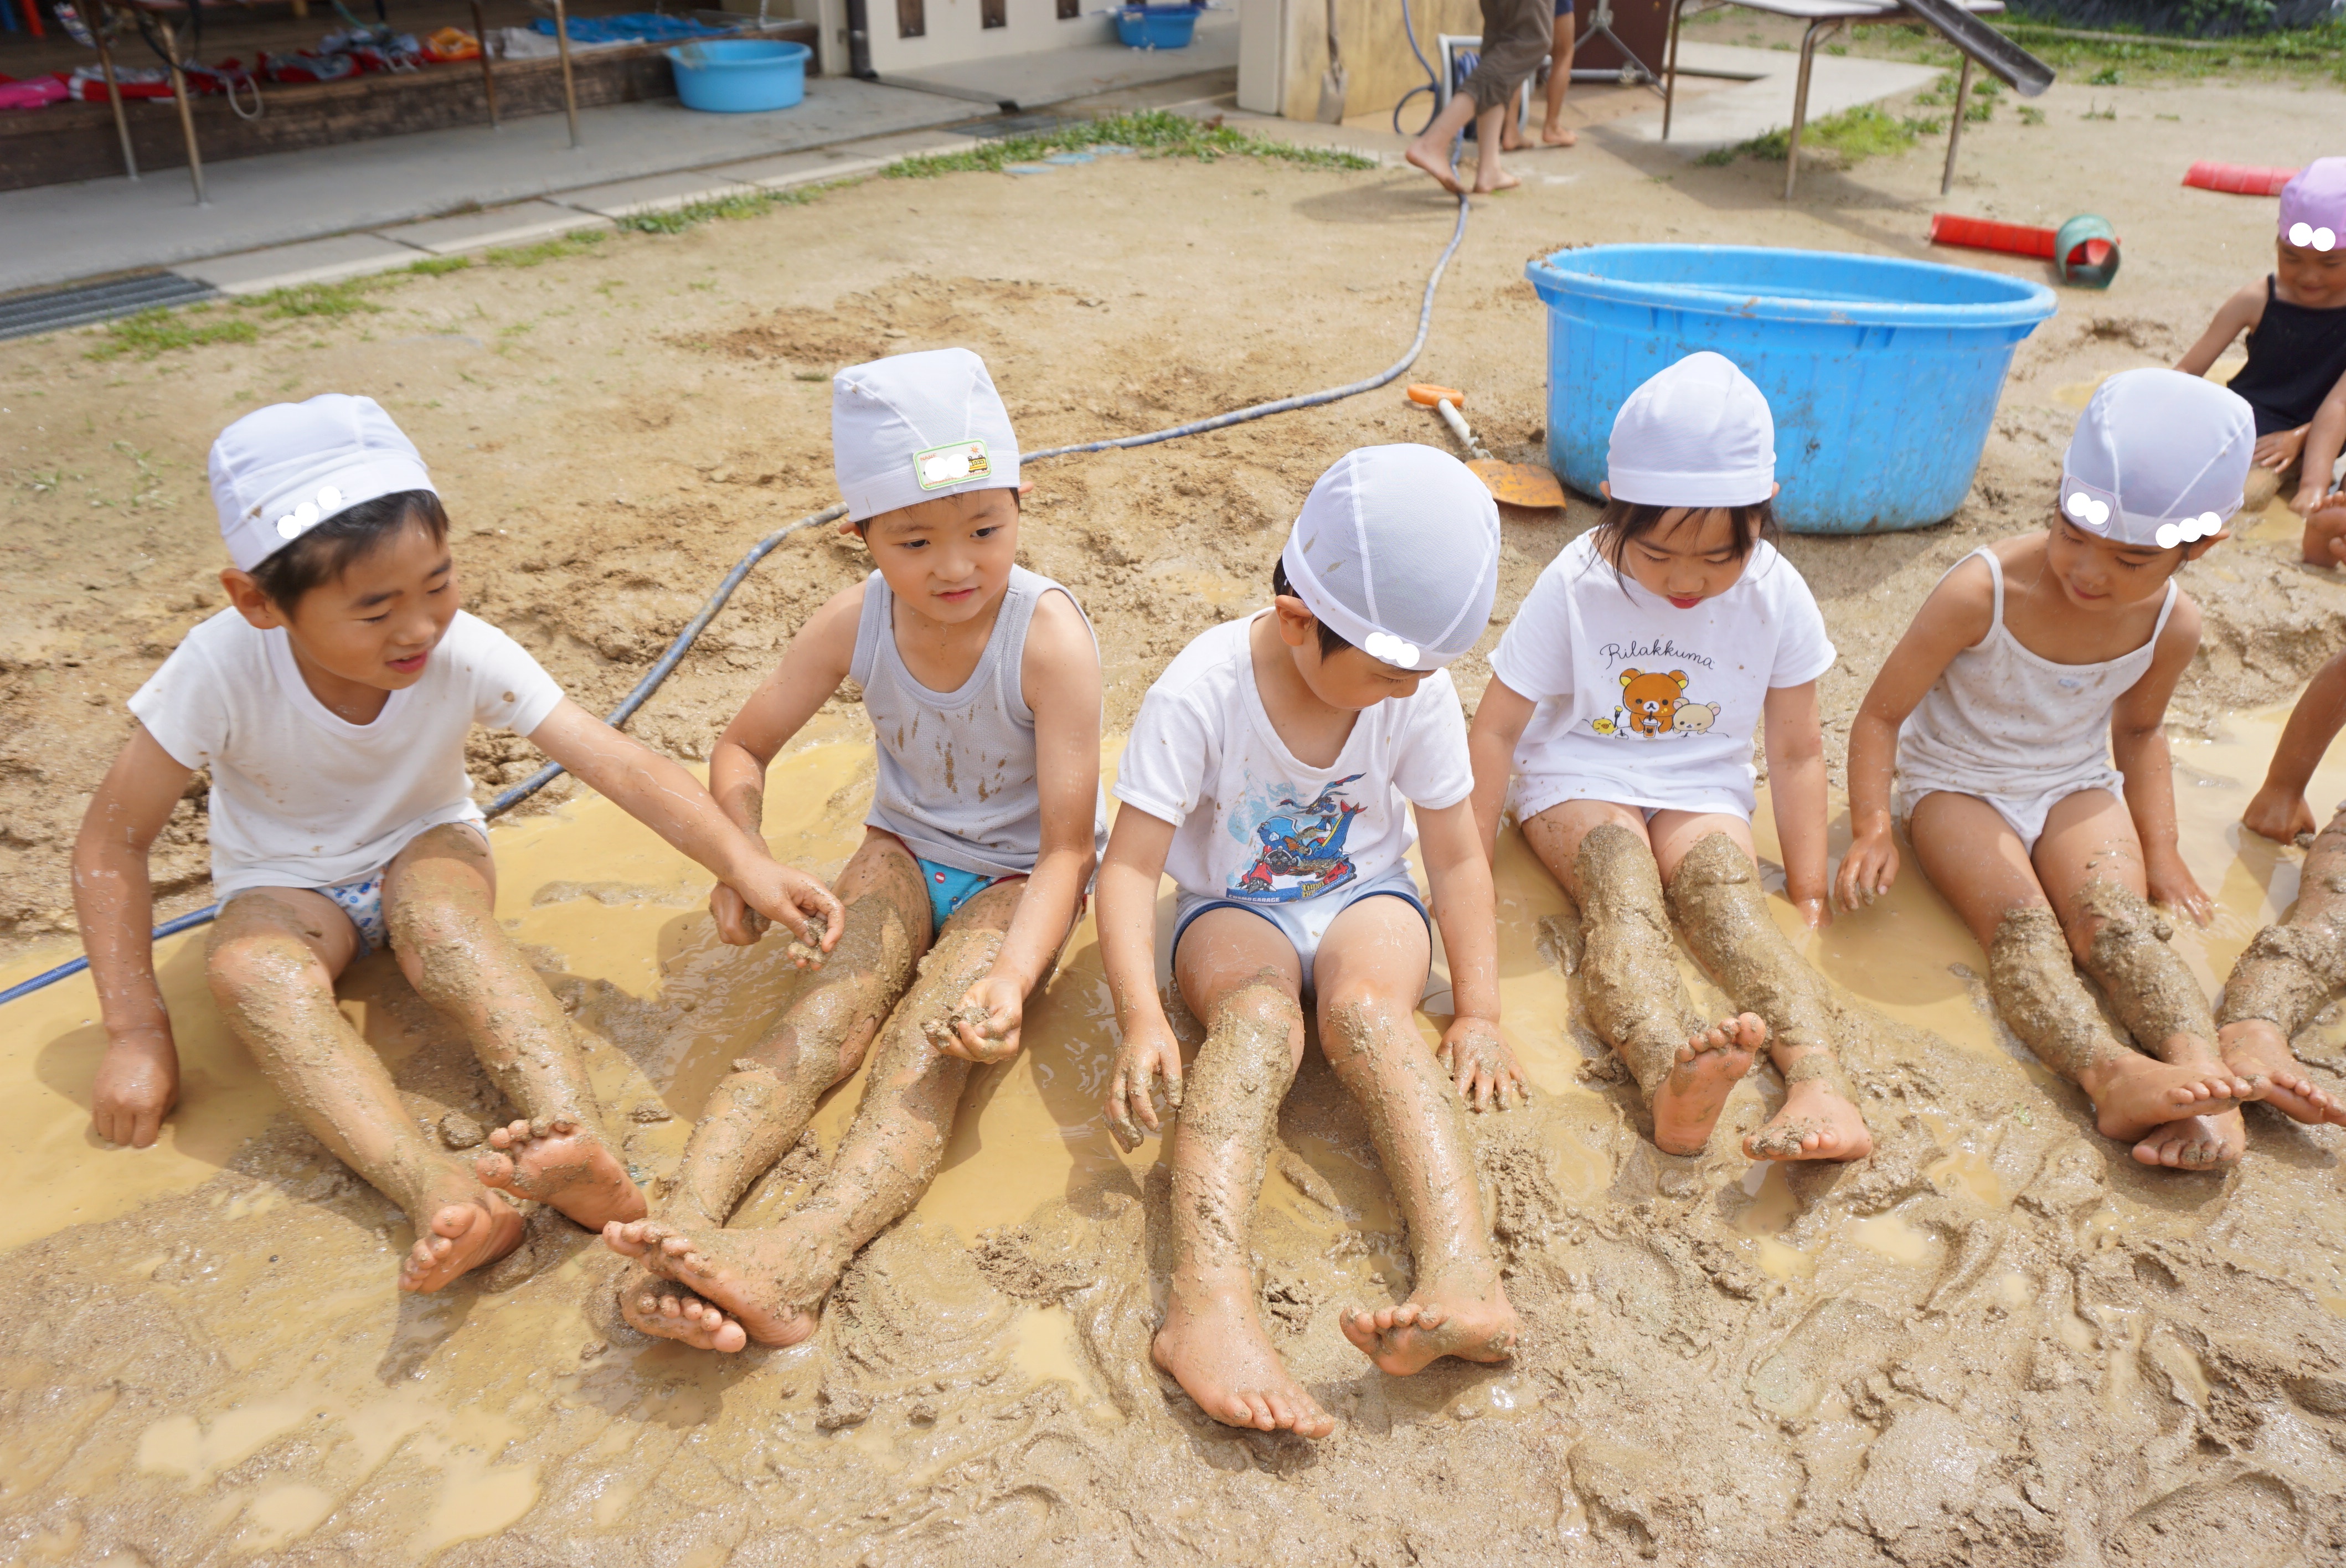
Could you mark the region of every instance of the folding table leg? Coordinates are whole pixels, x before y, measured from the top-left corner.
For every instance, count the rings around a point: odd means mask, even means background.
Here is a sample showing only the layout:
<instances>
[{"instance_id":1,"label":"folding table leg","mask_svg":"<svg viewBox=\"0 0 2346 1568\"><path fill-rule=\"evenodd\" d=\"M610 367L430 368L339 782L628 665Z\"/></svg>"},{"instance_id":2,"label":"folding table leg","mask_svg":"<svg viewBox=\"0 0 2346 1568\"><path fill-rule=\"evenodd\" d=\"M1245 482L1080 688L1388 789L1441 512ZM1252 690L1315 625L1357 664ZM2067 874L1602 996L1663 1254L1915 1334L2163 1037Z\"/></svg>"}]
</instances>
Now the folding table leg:
<instances>
[{"instance_id":1,"label":"folding table leg","mask_svg":"<svg viewBox=\"0 0 2346 1568\"><path fill-rule=\"evenodd\" d=\"M577 124L576 97L565 0L551 0L556 20L557 41L560 54L570 145L574 149L580 145Z\"/></svg>"},{"instance_id":2,"label":"folding table leg","mask_svg":"<svg viewBox=\"0 0 2346 1568\"><path fill-rule=\"evenodd\" d=\"M483 83L489 116L493 128L500 128L499 114L488 42L481 0L472 0L471 8L475 25L474 32L479 47Z\"/></svg>"},{"instance_id":3,"label":"folding table leg","mask_svg":"<svg viewBox=\"0 0 2346 1568\"><path fill-rule=\"evenodd\" d=\"M1674 102L1679 36L1685 0L1672 0L1664 86L1664 116L1661 131L1661 140L1668 141L1670 130Z\"/></svg>"},{"instance_id":4,"label":"folding table leg","mask_svg":"<svg viewBox=\"0 0 2346 1568\"><path fill-rule=\"evenodd\" d=\"M163 36L166 52L169 57L169 74L189 159L189 166L197 205L201 207L209 205L199 148L175 35L168 21L158 15L156 20Z\"/></svg>"},{"instance_id":5,"label":"folding table leg","mask_svg":"<svg viewBox=\"0 0 2346 1568\"><path fill-rule=\"evenodd\" d=\"M1804 34L1800 54L1792 121L1789 137L1784 199L1789 202L1793 197L1797 178L1800 145L1805 119L1814 52L1821 38L1840 25L1836 20L1821 19L1810 24Z\"/></svg>"},{"instance_id":6,"label":"folding table leg","mask_svg":"<svg viewBox=\"0 0 2346 1568\"><path fill-rule=\"evenodd\" d=\"M123 152L128 178L135 182L139 178L133 141L129 131L107 34L108 15L102 5L92 8L90 22L112 112Z\"/></svg>"},{"instance_id":7,"label":"folding table leg","mask_svg":"<svg viewBox=\"0 0 2346 1568\"><path fill-rule=\"evenodd\" d=\"M1957 156L1967 110L1968 95L1974 63L1972 56L1966 52L1963 57L1941 188L1943 197L1949 193L1956 167Z\"/></svg>"}]
</instances>

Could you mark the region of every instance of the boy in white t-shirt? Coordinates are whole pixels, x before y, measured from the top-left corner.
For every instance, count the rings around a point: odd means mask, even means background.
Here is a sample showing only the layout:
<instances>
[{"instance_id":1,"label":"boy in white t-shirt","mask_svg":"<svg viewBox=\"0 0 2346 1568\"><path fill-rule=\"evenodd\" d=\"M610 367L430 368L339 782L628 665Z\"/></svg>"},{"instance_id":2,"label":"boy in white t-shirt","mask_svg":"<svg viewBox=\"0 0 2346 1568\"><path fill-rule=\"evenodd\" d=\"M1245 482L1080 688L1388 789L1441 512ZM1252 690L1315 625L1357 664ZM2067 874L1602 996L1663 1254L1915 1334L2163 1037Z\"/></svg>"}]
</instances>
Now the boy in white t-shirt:
<instances>
[{"instance_id":1,"label":"boy in white t-shirt","mask_svg":"<svg viewBox=\"0 0 2346 1568\"><path fill-rule=\"evenodd\" d=\"M464 742L474 722L514 728L807 941L829 948L841 932L841 907L819 883L772 860L686 771L577 708L517 643L463 611L445 514L416 449L372 399L332 394L263 409L230 425L210 452L210 480L232 565L220 577L233 606L197 626L128 704L139 724L89 805L75 851L76 899L108 1042L94 1088L95 1131L117 1145L152 1145L178 1095L178 1055L152 962L147 853L197 769L209 767L213 881L222 907L208 947L207 977L230 1026L311 1132L407 1212L416 1238L399 1273L401 1289L429 1292L512 1250L523 1228L508 1194L541 1200L588 1227L642 1215L645 1203L607 1137L566 1013L494 917L495 870L464 767ZM489 1153L462 1161L417 1127L380 1060L336 1006L334 981L355 958L388 945L419 995L463 1024L485 1068L525 1115L491 1134Z\"/></svg>"},{"instance_id":2,"label":"boy in white t-shirt","mask_svg":"<svg viewBox=\"0 0 2346 1568\"><path fill-rule=\"evenodd\" d=\"M1515 811L1527 842L1580 906L1585 940L1581 993L1594 1028L1624 1056L1649 1103L1657 1146L1680 1156L1703 1151L1728 1095L1766 1044L1788 1091L1779 1114L1744 1142L1751 1158L1847 1160L1872 1150L1830 1036L1838 1013L1823 983L1782 938L1764 905L1749 828L1756 800L1751 739L1764 717L1770 788L1790 898L1812 927L1826 920L1826 777L1814 682L1836 658L1816 604L1796 569L1764 539L1775 491L1772 416L1760 390L1722 355L1692 354L1647 382L1626 402L1613 427L1606 509L1596 528L1568 544L1543 573L1504 635L1473 728L1476 816L1489 852L1513 775ZM1709 1027L1695 1015L1671 953L1670 912L1699 960L1744 1013Z\"/></svg>"},{"instance_id":3,"label":"boy in white t-shirt","mask_svg":"<svg viewBox=\"0 0 2346 1568\"><path fill-rule=\"evenodd\" d=\"M1386 1372L1411 1374L1444 1354L1491 1362L1511 1355L1517 1321L1501 1287L1457 1103L1509 1105L1525 1088L1499 1030L1493 884L1474 836L1463 712L1444 666L1472 648L1486 624L1496 581L1497 512L1483 484L1455 459L1424 445L1392 445L1351 452L1316 483L1284 547L1269 610L1205 633L1179 655L1146 697L1118 769L1120 809L1099 878L1101 946L1123 1036L1105 1108L1113 1132L1128 1150L1158 1126L1152 1081L1180 1114L1171 1149L1175 1259L1168 1307L1152 1354L1209 1415L1227 1424L1324 1437L1334 1423L1283 1367L1257 1315L1248 1234L1280 1105L1302 1056L1304 1002L1315 1001L1322 1050L1363 1108L1415 1252L1415 1289L1402 1305L1343 1314L1345 1335ZM1413 1023L1431 962L1428 914L1405 861L1413 806L1449 962L1456 1011L1438 1053L1457 1083L1454 1099ZM1173 942L1174 980L1209 1032L1188 1082L1155 983L1154 909L1161 873L1179 887Z\"/></svg>"}]
</instances>

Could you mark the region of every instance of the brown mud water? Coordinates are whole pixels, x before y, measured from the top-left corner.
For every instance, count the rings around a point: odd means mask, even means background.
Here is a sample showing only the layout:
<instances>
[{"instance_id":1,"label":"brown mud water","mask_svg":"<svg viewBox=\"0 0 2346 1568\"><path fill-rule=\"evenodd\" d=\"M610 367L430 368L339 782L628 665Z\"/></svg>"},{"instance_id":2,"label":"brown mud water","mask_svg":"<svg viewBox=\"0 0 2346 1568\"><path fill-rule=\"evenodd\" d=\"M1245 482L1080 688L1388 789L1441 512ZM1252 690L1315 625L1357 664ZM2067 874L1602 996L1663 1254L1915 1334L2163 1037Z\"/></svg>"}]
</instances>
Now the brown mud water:
<instances>
[{"instance_id":1,"label":"brown mud water","mask_svg":"<svg viewBox=\"0 0 2346 1568\"><path fill-rule=\"evenodd\" d=\"M15 1003L0 1038L0 1162L15 1200L0 1217L20 1288L0 1308L0 1554L24 1563L612 1564L1377 1563L2298 1563L2346 1553L2346 1289L2338 1160L2346 1135L2248 1106L2249 1157L2222 1176L2146 1169L2095 1131L2086 1102L1997 1023L1985 958L1914 874L1872 911L1810 934L1779 896L1753 908L1834 991L1876 1153L1850 1166L1754 1166L1737 1147L1780 1093L1763 1074L1739 1083L1704 1155L1662 1159L1640 1134L1642 1098L1584 1007L1579 914L1512 834L1498 864L1505 1032L1540 1092L1530 1107L1464 1121L1523 1336L1511 1360L1387 1377L1343 1339L1340 1309L1410 1292L1411 1245L1362 1110L1313 1049L1275 1113L1248 1263L1260 1318L1284 1362L1338 1425L1325 1443L1235 1432L1201 1419L1148 1363L1171 1259L1163 1141L1119 1154L1096 1114L1115 1041L1093 932L1080 928L1013 1062L975 1071L927 1194L851 1264L807 1344L721 1358L635 1334L613 1306L624 1260L543 1208L512 1258L433 1298L400 1297L391 1281L409 1237L400 1214L301 1131L203 998L200 942L177 938L158 955L188 1064L183 1107L154 1150L101 1150L84 1130L99 1036L86 981ZM716 941L691 869L603 801L496 829L500 921L529 955L584 1044L595 1096L640 1177L671 1174L699 1112L808 977L771 942L744 952ZM2204 997L2294 897L2301 851L2244 837L2234 825L2279 727L2271 714L2235 718L2224 742L2177 742L2184 853L2221 908L2166 944ZM513 1119L465 1042L381 956L353 967L338 1011L385 1061L404 1105L452 1144ZM776 765L768 825L776 851L833 874L861 838L860 748L810 745ZM772 1225L822 1181L872 1065L819 1102L808 1134L744 1197L734 1225ZM2346 1026L2333 1008L2302 1021L2296 1049L2325 1085L2346 1073ZM1725 1003L1675 949L1673 983L1708 1018ZM2328 993L2328 971L2280 999L2303 1013ZM2346 796L2346 767L2317 777L2317 803Z\"/></svg>"}]
</instances>

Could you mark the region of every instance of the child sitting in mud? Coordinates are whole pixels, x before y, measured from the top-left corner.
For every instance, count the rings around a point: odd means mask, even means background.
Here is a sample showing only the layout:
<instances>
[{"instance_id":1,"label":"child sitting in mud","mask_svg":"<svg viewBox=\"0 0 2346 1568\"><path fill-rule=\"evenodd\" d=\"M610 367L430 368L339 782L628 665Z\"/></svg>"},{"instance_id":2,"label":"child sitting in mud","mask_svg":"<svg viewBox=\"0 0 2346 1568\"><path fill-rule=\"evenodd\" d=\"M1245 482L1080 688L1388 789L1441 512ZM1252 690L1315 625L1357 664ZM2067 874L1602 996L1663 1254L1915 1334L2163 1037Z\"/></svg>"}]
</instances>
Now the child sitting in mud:
<instances>
[{"instance_id":1,"label":"child sitting in mud","mask_svg":"<svg viewBox=\"0 0 2346 1568\"><path fill-rule=\"evenodd\" d=\"M524 1227L506 1194L541 1200L590 1228L643 1214L644 1202L606 1133L566 1014L494 917L495 868L464 768L464 742L474 722L514 729L811 943L836 942L841 911L821 885L769 859L762 843L736 829L688 773L575 707L525 650L464 611L446 516L417 450L372 399L332 394L262 409L231 424L211 448L210 481L232 566L220 575L232 606L197 626L128 704L139 724L90 803L75 852L76 901L109 1039L94 1093L96 1131L116 1144L148 1145L176 1100L178 1061L152 963L148 851L197 769L209 767L211 873L222 907L208 947L207 978L230 1025L311 1133L406 1212L417 1237L399 1273L401 1289L430 1292L513 1249ZM334 981L354 959L388 945L415 992L463 1026L493 1080L523 1113L475 1161L458 1160L421 1130L380 1060L336 1006Z\"/></svg>"},{"instance_id":2,"label":"child sitting in mud","mask_svg":"<svg viewBox=\"0 0 2346 1568\"><path fill-rule=\"evenodd\" d=\"M640 1330L713 1350L796 1344L815 1331L821 1305L859 1249L911 1207L936 1172L972 1065L1004 1061L1018 1050L1025 999L1047 978L1077 916L1106 829L1098 780L1102 685L1090 624L1065 587L1017 566L1019 450L1005 411L978 355L953 349L901 355L842 372L833 379L833 456L850 535L862 537L877 569L819 609L721 737L711 758L711 789L735 823L759 832L768 764L847 678L856 680L876 734L878 784L863 841L837 878L845 935L760 1045L717 1086L653 1220L608 1226L607 1244L644 1267L619 1288L622 1314ZM770 1228L724 1228L750 1185L799 1139L823 1093L857 1070L876 1036L880 1047L860 1107L823 1182L790 1216ZM762 924L735 889L718 888L710 906L724 941L755 943Z\"/></svg>"},{"instance_id":3,"label":"child sitting in mud","mask_svg":"<svg viewBox=\"0 0 2346 1568\"><path fill-rule=\"evenodd\" d=\"M2313 1084L2294 1054L2290 1043L2297 1033L2346 992L2346 803L2319 833L2304 790L2323 754L2346 723L2346 652L2325 662L2297 703L2275 750L2264 782L2242 817L2245 827L2284 844L2310 841L2300 876L2298 898L2283 921L2263 929L2239 957L2217 1002L2218 1047L2230 1069L2260 1088L2260 1100L2300 1123L2346 1125L2346 1102Z\"/></svg>"},{"instance_id":4,"label":"child sitting in mud","mask_svg":"<svg viewBox=\"0 0 2346 1568\"><path fill-rule=\"evenodd\" d=\"M1498 516L1487 490L1460 462L1428 446L1361 448L1340 459L1311 488L1274 573L1270 607L1203 634L1179 654L1146 696L1118 770L1118 817L1099 880L1101 949L1123 1038L1104 1106L1112 1132L1128 1151L1158 1125L1154 1081L1179 1115L1170 1145L1174 1272L1152 1358L1217 1421L1325 1437L1335 1423L1285 1369L1259 1319L1249 1233L1280 1105L1304 1053L1304 1005L1315 1003L1321 1050L1361 1108L1410 1235L1415 1288L1402 1305L1343 1314L1345 1336L1387 1373L1412 1374L1444 1354L1493 1362L1512 1354L1517 1319L1504 1294L1457 1104L1509 1105L1525 1085L1499 1029L1494 911L1490 877L1474 839L1463 715L1445 666L1471 649L1486 625L1496 581ZM1405 860L1413 806L1450 966L1456 1012L1436 1055L1413 1025L1432 957L1426 907ZM1159 877L1168 870L1179 890L1171 944L1175 983L1209 1032L1188 1079L1155 982L1155 915Z\"/></svg>"},{"instance_id":5,"label":"child sitting in mud","mask_svg":"<svg viewBox=\"0 0 2346 1568\"><path fill-rule=\"evenodd\" d=\"M2245 1139L2237 1105L2259 1092L2221 1056L2208 1004L2147 900L2182 909L2204 925L2213 906L2179 856L2165 708L2201 636L2200 610L2173 578L2218 542L2241 501L2256 433L2249 404L2220 386L2171 371L2147 368L2110 377L2095 393L2065 454L2052 526L1974 551L1943 577L1876 677L1852 726L1849 767L1853 839L1836 883L1843 908L1857 909L1889 891L1901 863L1891 829L1893 759L1901 812L1920 866L1988 954L1990 988L2004 1021L2043 1064L2086 1092L2104 1135L2130 1142L2142 1164L2203 1170L2238 1160ZM2072 956L2101 986L2138 1050L2119 1041L2076 976Z\"/></svg>"},{"instance_id":6,"label":"child sitting in mud","mask_svg":"<svg viewBox=\"0 0 2346 1568\"><path fill-rule=\"evenodd\" d=\"M1732 1089L1765 1045L1786 1085L1783 1106L1743 1144L1752 1159L1851 1160L1872 1147L1831 1039L1836 1013L1824 983L1789 945L1766 909L1749 827L1756 806L1751 738L1764 717L1770 788L1790 897L1812 927L1826 920L1826 782L1815 682L1837 657L1806 583L1767 539L1775 493L1772 414L1762 393L1729 359L1706 351L1687 357L1638 387L1616 416L1600 524L1568 545L1545 570L1502 638L1472 728L1475 811L1483 852L1491 855L1509 786L1526 841L1579 905L1584 933L1583 993L1592 1025L1625 1059L1650 1105L1656 1145L1673 1156L1700 1154ZM1743 1013L1706 1027L1678 976L1669 937L1672 914L1698 960Z\"/></svg>"},{"instance_id":7,"label":"child sitting in mud","mask_svg":"<svg viewBox=\"0 0 2346 1568\"><path fill-rule=\"evenodd\" d=\"M2257 437L2243 507L2259 513L2282 488L2291 489L2290 507L2307 520L2301 552L2306 562L2329 567L2346 560L2346 498L2330 496L2333 466L2346 443L2346 157L2316 159L2290 180L2281 193L2274 271L2229 298L2175 368L2189 375L2201 376L2244 331L2249 358L2229 384L2252 409Z\"/></svg>"}]
</instances>

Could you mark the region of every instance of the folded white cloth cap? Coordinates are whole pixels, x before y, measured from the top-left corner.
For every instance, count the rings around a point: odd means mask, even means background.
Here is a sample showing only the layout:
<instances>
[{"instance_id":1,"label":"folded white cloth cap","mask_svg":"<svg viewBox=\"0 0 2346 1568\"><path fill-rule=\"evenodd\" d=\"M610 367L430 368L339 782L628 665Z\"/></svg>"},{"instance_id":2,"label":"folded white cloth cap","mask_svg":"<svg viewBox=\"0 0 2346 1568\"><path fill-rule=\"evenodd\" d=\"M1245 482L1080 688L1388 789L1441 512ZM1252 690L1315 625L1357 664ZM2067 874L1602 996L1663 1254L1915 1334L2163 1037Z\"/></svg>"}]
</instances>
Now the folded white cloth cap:
<instances>
[{"instance_id":1,"label":"folded white cloth cap","mask_svg":"<svg viewBox=\"0 0 2346 1568\"><path fill-rule=\"evenodd\" d=\"M2251 408L2239 394L2202 378L2163 368L2144 368L2114 374L2098 387L2078 422L2063 460L2059 509L2075 526L2115 545L2165 550L2213 535L2241 507L2256 436Z\"/></svg>"},{"instance_id":2,"label":"folded white cloth cap","mask_svg":"<svg viewBox=\"0 0 2346 1568\"><path fill-rule=\"evenodd\" d=\"M1771 497L1775 482L1772 414L1763 393L1730 360L1712 351L1691 354L1647 380L1627 399L1614 423L1608 453L1607 485L1613 500L1668 507L1705 507L1756 504Z\"/></svg>"},{"instance_id":3,"label":"folded white cloth cap","mask_svg":"<svg viewBox=\"0 0 2346 1568\"><path fill-rule=\"evenodd\" d=\"M835 477L851 522L963 492L1018 486L1020 456L1009 418L982 359L967 349L954 348L903 354L845 369L833 377L832 431Z\"/></svg>"},{"instance_id":4,"label":"folded white cloth cap","mask_svg":"<svg viewBox=\"0 0 2346 1568\"><path fill-rule=\"evenodd\" d=\"M240 418L222 432L210 448L209 472L222 535L235 565L248 572L313 526L344 510L386 494L410 491L437 492L416 448L378 403L367 397L328 392L300 402L270 405Z\"/></svg>"},{"instance_id":5,"label":"folded white cloth cap","mask_svg":"<svg viewBox=\"0 0 2346 1568\"><path fill-rule=\"evenodd\" d=\"M1495 504L1484 484L1459 460L1429 445L1406 443L1358 448L1341 458L1313 484L1280 556L1290 585L1314 616L1371 657L1399 668L1425 672L1440 668L1471 650L1487 626L1495 591L1500 528Z\"/></svg>"}]
</instances>

